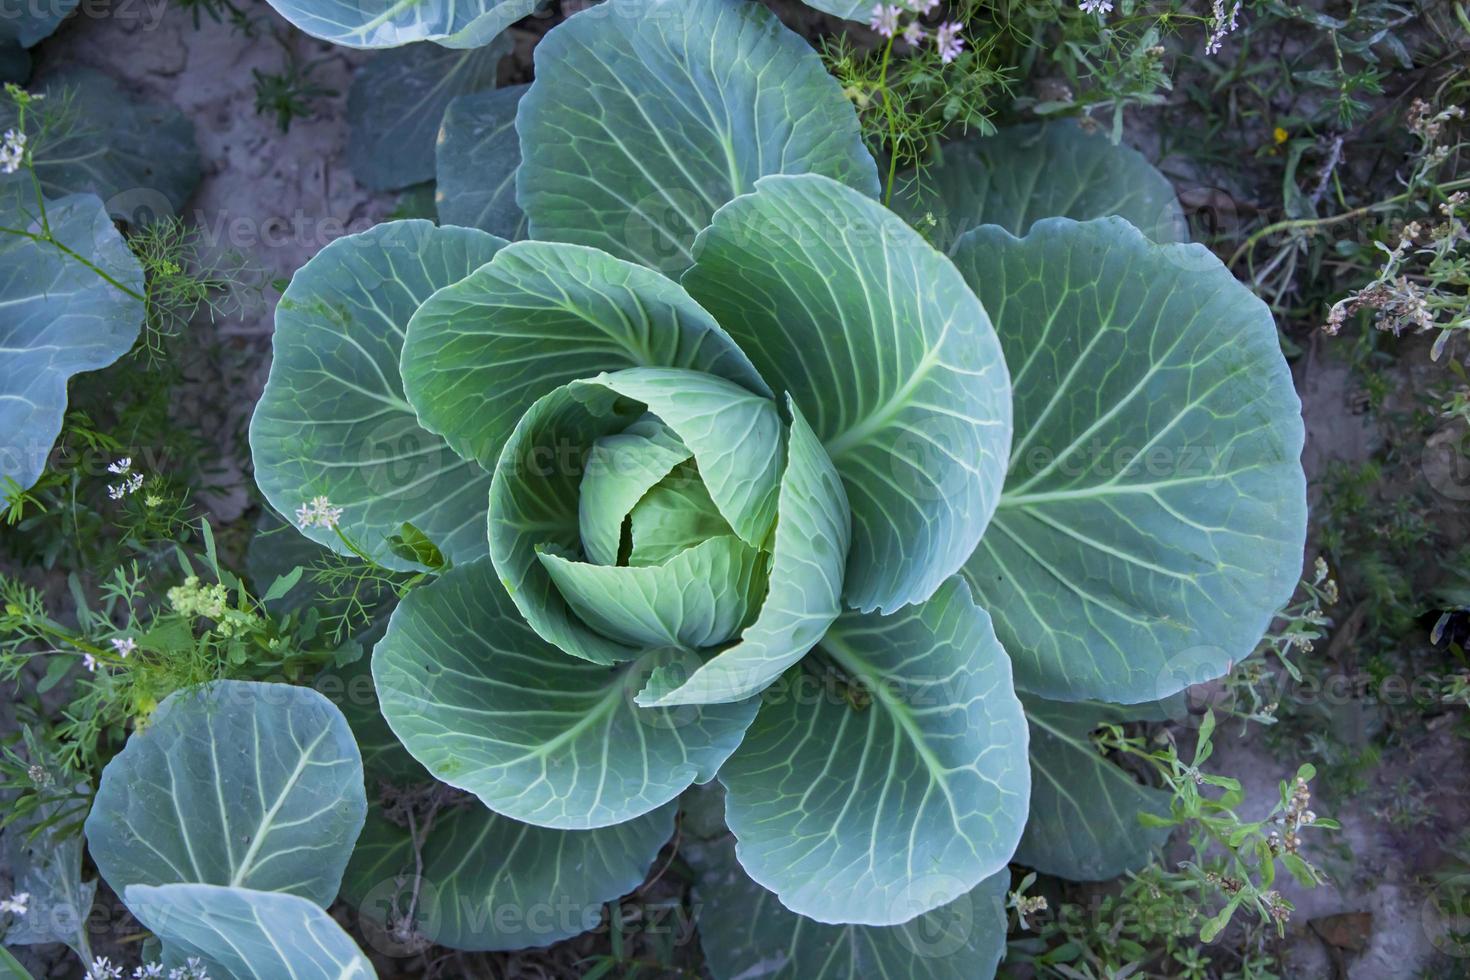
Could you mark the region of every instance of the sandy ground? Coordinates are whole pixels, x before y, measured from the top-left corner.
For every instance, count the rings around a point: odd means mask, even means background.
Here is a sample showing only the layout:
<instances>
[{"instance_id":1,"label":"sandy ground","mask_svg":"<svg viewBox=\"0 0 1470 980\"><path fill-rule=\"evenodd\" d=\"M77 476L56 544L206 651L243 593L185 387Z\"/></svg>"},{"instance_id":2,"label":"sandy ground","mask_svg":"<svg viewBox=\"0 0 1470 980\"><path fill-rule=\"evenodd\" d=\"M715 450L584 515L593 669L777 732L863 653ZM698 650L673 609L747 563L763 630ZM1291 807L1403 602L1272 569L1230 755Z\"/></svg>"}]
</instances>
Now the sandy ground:
<instances>
[{"instance_id":1,"label":"sandy ground","mask_svg":"<svg viewBox=\"0 0 1470 980\"><path fill-rule=\"evenodd\" d=\"M37 77L78 64L104 71L139 96L175 104L194 124L203 164L203 179L185 214L213 247L247 253L272 278L286 278L326 243L347 232L362 230L383 219L394 206L394 195L375 195L358 185L347 168L345 105L352 69L365 55L294 33L264 2L247 0L244 7L257 25L252 38L203 16L196 30L189 14L172 5L162 7L160 16L73 18L41 49ZM310 77L338 94L313 100L316 115L295 121L282 133L272 116L255 113L252 71L280 72L286 58L275 31L294 45L302 62L319 62ZM218 325L224 334L269 335L269 304L255 304L253 309Z\"/></svg>"}]
</instances>

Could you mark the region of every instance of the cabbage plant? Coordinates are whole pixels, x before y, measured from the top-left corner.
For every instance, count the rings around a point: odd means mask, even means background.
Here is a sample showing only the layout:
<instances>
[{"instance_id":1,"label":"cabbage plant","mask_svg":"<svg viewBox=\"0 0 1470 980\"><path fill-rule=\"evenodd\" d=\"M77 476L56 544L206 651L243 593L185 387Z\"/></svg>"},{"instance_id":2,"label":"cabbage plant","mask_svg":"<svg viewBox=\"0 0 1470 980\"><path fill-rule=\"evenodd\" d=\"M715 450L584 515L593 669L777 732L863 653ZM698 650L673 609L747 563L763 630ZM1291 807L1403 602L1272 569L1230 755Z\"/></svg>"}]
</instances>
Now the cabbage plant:
<instances>
[{"instance_id":1,"label":"cabbage plant","mask_svg":"<svg viewBox=\"0 0 1470 980\"><path fill-rule=\"evenodd\" d=\"M272 506L322 545L436 577L401 601L371 659L381 716L418 766L479 800L442 871L454 901L424 930L462 948L513 948L537 937L504 935L484 904L534 902L514 842L534 839L544 889L578 889L567 870L637 820L640 859L682 795L717 778L733 843L696 848L709 908L756 909L746 929L713 920L702 933L711 970L728 977L774 961L797 975L976 975L991 970L1003 949L1006 864L1018 854L1040 869L1103 878L1138 860L1132 813L1158 804L1088 751L1087 731L1223 672L1251 649L1296 582L1306 524L1300 410L1268 309L1185 231L1166 183L1137 157L1069 126L1016 131L950 150L930 198L906 220L878 204L879 180L848 101L812 51L762 6L737 0L608 0L549 31L536 50L536 79L515 104L514 221L497 198L495 225L525 232L514 243L482 229L400 220L331 243L297 273L278 305L274 364L250 431L258 484ZM445 175L444 164L483 156L440 153L440 188L473 185L475 171ZM627 874L611 868L577 901L599 904Z\"/></svg>"}]
</instances>

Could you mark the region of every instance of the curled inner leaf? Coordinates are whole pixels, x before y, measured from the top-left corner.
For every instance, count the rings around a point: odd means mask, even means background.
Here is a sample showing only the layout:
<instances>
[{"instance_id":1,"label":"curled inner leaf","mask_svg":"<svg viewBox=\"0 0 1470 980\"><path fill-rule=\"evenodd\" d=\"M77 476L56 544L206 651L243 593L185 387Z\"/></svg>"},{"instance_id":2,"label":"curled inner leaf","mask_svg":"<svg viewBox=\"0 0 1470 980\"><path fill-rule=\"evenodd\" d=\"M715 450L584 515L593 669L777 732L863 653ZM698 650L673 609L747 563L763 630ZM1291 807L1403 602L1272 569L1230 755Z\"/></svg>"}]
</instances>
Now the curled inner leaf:
<instances>
[{"instance_id":1,"label":"curled inner leaf","mask_svg":"<svg viewBox=\"0 0 1470 980\"><path fill-rule=\"evenodd\" d=\"M507 444L492 484L491 555L515 602L540 635L573 655L608 664L628 660L640 651L666 646L698 651L733 641L754 617L765 594L784 443L784 427L772 401L721 377L679 369L628 369L565 385L533 406ZM688 518L663 528L633 556L632 514L647 501L654 512L688 508Z\"/></svg>"}]
</instances>

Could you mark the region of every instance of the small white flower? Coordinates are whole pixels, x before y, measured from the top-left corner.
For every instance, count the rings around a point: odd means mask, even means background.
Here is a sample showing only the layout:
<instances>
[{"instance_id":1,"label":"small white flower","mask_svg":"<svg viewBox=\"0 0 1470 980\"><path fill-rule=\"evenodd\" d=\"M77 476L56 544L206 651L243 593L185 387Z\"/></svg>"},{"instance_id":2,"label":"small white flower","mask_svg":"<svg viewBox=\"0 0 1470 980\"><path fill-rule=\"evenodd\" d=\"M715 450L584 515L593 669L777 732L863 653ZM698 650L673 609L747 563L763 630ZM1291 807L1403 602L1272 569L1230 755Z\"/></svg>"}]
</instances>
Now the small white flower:
<instances>
[{"instance_id":1,"label":"small white flower","mask_svg":"<svg viewBox=\"0 0 1470 980\"><path fill-rule=\"evenodd\" d=\"M907 26L903 32L903 39L909 44L913 46L918 46L926 39L927 34L918 21L912 21Z\"/></svg>"},{"instance_id":2,"label":"small white flower","mask_svg":"<svg viewBox=\"0 0 1470 980\"><path fill-rule=\"evenodd\" d=\"M19 892L6 899L0 900L0 912L23 916L27 912L30 895L26 892Z\"/></svg>"},{"instance_id":3,"label":"small white flower","mask_svg":"<svg viewBox=\"0 0 1470 980\"><path fill-rule=\"evenodd\" d=\"M947 22L940 25L936 30L935 41L942 62L947 64L955 60L964 48L964 39L959 36L962 25L955 22Z\"/></svg>"},{"instance_id":4,"label":"small white flower","mask_svg":"<svg viewBox=\"0 0 1470 980\"><path fill-rule=\"evenodd\" d=\"M164 967L161 963L152 963L136 967L132 975L133 980L160 980L165 976Z\"/></svg>"},{"instance_id":5,"label":"small white flower","mask_svg":"<svg viewBox=\"0 0 1470 980\"><path fill-rule=\"evenodd\" d=\"M123 967L119 965L113 965L107 957L97 957L90 966L86 975L86 980L118 980L122 977Z\"/></svg>"},{"instance_id":6,"label":"small white flower","mask_svg":"<svg viewBox=\"0 0 1470 980\"><path fill-rule=\"evenodd\" d=\"M107 466L108 472L118 475L129 473L132 463L131 457L124 457Z\"/></svg>"},{"instance_id":7,"label":"small white flower","mask_svg":"<svg viewBox=\"0 0 1470 980\"><path fill-rule=\"evenodd\" d=\"M84 666L89 672L95 672L98 662L92 654L88 653L84 653L82 658Z\"/></svg>"},{"instance_id":8,"label":"small white flower","mask_svg":"<svg viewBox=\"0 0 1470 980\"><path fill-rule=\"evenodd\" d=\"M1080 0L1079 6L1082 11L1086 13L1099 15L1111 12L1113 8L1113 3L1109 0Z\"/></svg>"},{"instance_id":9,"label":"small white flower","mask_svg":"<svg viewBox=\"0 0 1470 980\"><path fill-rule=\"evenodd\" d=\"M879 3L874 5L870 13L870 29L885 37L893 37L897 31L900 8L895 5Z\"/></svg>"},{"instance_id":10,"label":"small white flower","mask_svg":"<svg viewBox=\"0 0 1470 980\"><path fill-rule=\"evenodd\" d=\"M0 170L7 174L16 172L24 162L24 154L27 138L24 133L13 130L7 130L0 142Z\"/></svg>"},{"instance_id":11,"label":"small white flower","mask_svg":"<svg viewBox=\"0 0 1470 980\"><path fill-rule=\"evenodd\" d=\"M142 487L144 481L143 474L136 473L129 476L125 482L126 492L130 494L135 492Z\"/></svg>"},{"instance_id":12,"label":"small white flower","mask_svg":"<svg viewBox=\"0 0 1470 980\"><path fill-rule=\"evenodd\" d=\"M122 499L126 494L125 485L108 485L108 494L110 499L117 500Z\"/></svg>"},{"instance_id":13,"label":"small white flower","mask_svg":"<svg viewBox=\"0 0 1470 980\"><path fill-rule=\"evenodd\" d=\"M907 0L909 7L917 13L923 15L927 15L931 13L939 6L940 0Z\"/></svg>"},{"instance_id":14,"label":"small white flower","mask_svg":"<svg viewBox=\"0 0 1470 980\"><path fill-rule=\"evenodd\" d=\"M136 640L130 637L124 638L114 638L110 641L115 651L120 657L125 658L137 648Z\"/></svg>"},{"instance_id":15,"label":"small white flower","mask_svg":"<svg viewBox=\"0 0 1470 980\"><path fill-rule=\"evenodd\" d=\"M317 496L310 501L299 506L295 513L298 526L303 529L318 526L328 529L334 528L338 525L344 509L332 505L326 496Z\"/></svg>"}]
</instances>

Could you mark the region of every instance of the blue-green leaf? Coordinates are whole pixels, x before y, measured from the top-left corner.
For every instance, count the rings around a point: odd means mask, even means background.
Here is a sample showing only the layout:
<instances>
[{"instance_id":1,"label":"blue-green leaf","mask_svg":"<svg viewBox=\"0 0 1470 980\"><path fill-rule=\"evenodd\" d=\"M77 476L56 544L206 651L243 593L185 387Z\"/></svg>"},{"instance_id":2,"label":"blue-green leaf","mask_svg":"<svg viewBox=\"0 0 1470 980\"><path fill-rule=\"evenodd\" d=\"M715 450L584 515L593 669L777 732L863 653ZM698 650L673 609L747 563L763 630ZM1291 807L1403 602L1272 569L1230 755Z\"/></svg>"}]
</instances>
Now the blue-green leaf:
<instances>
[{"instance_id":1,"label":"blue-green leaf","mask_svg":"<svg viewBox=\"0 0 1470 980\"><path fill-rule=\"evenodd\" d=\"M651 673L647 687L636 696L639 705L668 705L736 702L760 692L815 645L841 611L842 570L847 557L850 516L841 481L800 410L790 403L792 417L786 465L781 478L777 521L767 597L756 620L745 630L738 643L688 672L689 662L677 661Z\"/></svg>"},{"instance_id":2,"label":"blue-green leaf","mask_svg":"<svg viewBox=\"0 0 1470 980\"><path fill-rule=\"evenodd\" d=\"M306 688L240 681L217 681L200 690L176 692L161 704L146 729L134 734L105 770L85 829L90 851L106 881L120 894L133 884L200 883L297 894L322 906L332 902L365 817L366 803L361 757L344 717L326 698Z\"/></svg>"},{"instance_id":3,"label":"blue-green leaf","mask_svg":"<svg viewBox=\"0 0 1470 980\"><path fill-rule=\"evenodd\" d=\"M692 783L708 781L738 743L755 712L755 701L693 709L642 709L632 702L647 670L673 652L649 654L650 661L615 670L566 655L542 639L523 620L505 594L489 561L454 568L432 584L413 591L399 606L373 656L373 671L383 714L411 754L437 778L476 794L493 810L522 822L563 829L590 829L620 823L660 807Z\"/></svg>"},{"instance_id":4,"label":"blue-green leaf","mask_svg":"<svg viewBox=\"0 0 1470 980\"><path fill-rule=\"evenodd\" d=\"M1169 813L1170 793L1144 786L1100 753L1090 734L1102 724L1131 720L1130 712L1120 706L1089 702L1052 702L1030 697L1022 699L1031 733L1030 752L1032 778L1029 817L1014 860L1042 872L1074 880L1106 880L1144 866L1168 837L1168 828L1146 827L1139 820L1140 812L1163 817Z\"/></svg>"},{"instance_id":5,"label":"blue-green leaf","mask_svg":"<svg viewBox=\"0 0 1470 980\"><path fill-rule=\"evenodd\" d=\"M570 608L539 554L577 555L581 538L581 487L586 458L598 441L625 430L646 413L656 414L692 452L706 487L735 532L752 547L764 545L774 519L780 464L781 424L773 403L741 386L711 375L685 369L628 369L565 385L541 399L523 415L496 465L490 496L490 553L512 600L538 634L571 655L607 665L628 660L646 648L617 641L589 627Z\"/></svg>"},{"instance_id":6,"label":"blue-green leaf","mask_svg":"<svg viewBox=\"0 0 1470 980\"><path fill-rule=\"evenodd\" d=\"M602 438L622 432L645 414L642 406L619 402L615 394L604 387L567 385L544 396L523 415L503 452L491 485L489 538L491 556L502 587L536 635L573 656L606 666L635 659L640 651L588 628L571 609L538 557L538 552L554 548L564 554L575 554L580 544L580 493L585 455Z\"/></svg>"},{"instance_id":7,"label":"blue-green leaf","mask_svg":"<svg viewBox=\"0 0 1470 980\"><path fill-rule=\"evenodd\" d=\"M503 36L483 48L452 50L432 43L419 43L374 54L356 73L348 94L347 113L349 132L346 159L357 181L374 190L397 190L436 178L436 146L448 105L456 97L494 87L498 63L510 50L513 44Z\"/></svg>"},{"instance_id":8,"label":"blue-green leaf","mask_svg":"<svg viewBox=\"0 0 1470 980\"><path fill-rule=\"evenodd\" d=\"M769 8L742 0L609 0L568 19L545 36L536 49L537 77L522 100L517 122L523 160L517 179L517 198L530 220L531 237L588 244L654 268L677 272L690 264L692 242L719 206L752 189L757 178L774 173L822 173L876 197L877 171L863 143L853 107L807 42L781 25Z\"/></svg>"},{"instance_id":9,"label":"blue-green leaf","mask_svg":"<svg viewBox=\"0 0 1470 980\"><path fill-rule=\"evenodd\" d=\"M643 649L670 646L696 650L720 645L734 638L758 608L766 587L766 561L764 554L732 535L711 538L679 553L660 565L628 567L588 563L541 551L537 556L572 609L590 627L621 642Z\"/></svg>"},{"instance_id":10,"label":"blue-green leaf","mask_svg":"<svg viewBox=\"0 0 1470 980\"><path fill-rule=\"evenodd\" d=\"M686 462L677 467L638 501L629 514L630 549L628 559L629 565L649 565L662 563L681 551L709 538L734 533L711 498L693 463Z\"/></svg>"},{"instance_id":11,"label":"blue-green leaf","mask_svg":"<svg viewBox=\"0 0 1470 980\"><path fill-rule=\"evenodd\" d=\"M674 431L693 454L703 483L717 507L740 538L754 547L764 547L775 522L781 470L783 428L773 400L716 375L670 368L635 368L597 376L586 384L597 384L639 402Z\"/></svg>"},{"instance_id":12,"label":"blue-green leaf","mask_svg":"<svg viewBox=\"0 0 1470 980\"><path fill-rule=\"evenodd\" d=\"M453 98L444 113L436 150L436 183L435 199L441 223L478 228L512 241L526 238L526 219L515 199L515 175L521 161L519 141L514 127L518 103L529 86L522 84Z\"/></svg>"},{"instance_id":13,"label":"blue-green leaf","mask_svg":"<svg viewBox=\"0 0 1470 980\"><path fill-rule=\"evenodd\" d=\"M7 815L8 824L0 834L0 851L12 895L29 895L26 914L11 914L0 938L9 945L64 943L81 957L86 957L90 918L99 880L82 880L83 840L74 827L86 810L84 799L89 786L84 781L75 785L75 797L58 796L39 803L27 813ZM49 762L32 754L32 762Z\"/></svg>"},{"instance_id":14,"label":"blue-green leaf","mask_svg":"<svg viewBox=\"0 0 1470 980\"><path fill-rule=\"evenodd\" d=\"M352 48L378 48L395 47L419 41L431 41L449 48L464 49L484 47L514 22L534 13L539 0L391 0L269 0L275 11L302 31L320 39Z\"/></svg>"},{"instance_id":15,"label":"blue-green leaf","mask_svg":"<svg viewBox=\"0 0 1470 980\"><path fill-rule=\"evenodd\" d=\"M694 843L680 850L699 874L693 893L701 946L707 966L716 980L759 977L774 980L982 980L992 977L1005 950L1009 872L1003 868L964 894L903 924L894 926L832 925L811 920L785 909L777 897L751 880L738 863L728 838L708 843Z\"/></svg>"},{"instance_id":16,"label":"blue-green leaf","mask_svg":"<svg viewBox=\"0 0 1470 980\"><path fill-rule=\"evenodd\" d=\"M473 802L448 805L436 815L417 862L409 828L391 822L374 807L343 882L343 898L357 908L359 915L381 927L399 923L408 910L415 875L419 875L412 922L413 934L435 944L466 950L507 950L548 945L594 928L601 922L604 905L636 889L673 831L676 804L671 803L628 821L595 830L556 830L518 822Z\"/></svg>"},{"instance_id":17,"label":"blue-green leaf","mask_svg":"<svg viewBox=\"0 0 1470 980\"><path fill-rule=\"evenodd\" d=\"M624 522L642 497L692 455L676 434L654 416L648 416L619 433L601 438L591 447L580 486L579 524L583 549L592 561L605 565L615 565L618 561Z\"/></svg>"},{"instance_id":18,"label":"blue-green leaf","mask_svg":"<svg viewBox=\"0 0 1470 980\"><path fill-rule=\"evenodd\" d=\"M28 489L40 477L62 425L67 402L67 383L74 374L104 367L128 352L136 340L143 320L143 271L96 196L77 195L48 202L46 209L51 232L66 247L108 274L125 291L50 244L19 235L0 235L0 306L6 310L0 331L0 429L0 487L7 478ZM27 204L20 184L11 183L0 189L0 226L38 233L34 199Z\"/></svg>"},{"instance_id":19,"label":"blue-green leaf","mask_svg":"<svg viewBox=\"0 0 1470 980\"><path fill-rule=\"evenodd\" d=\"M770 384L789 393L809 419L843 478L854 520L843 598L861 611L890 610L925 599L972 554L998 500L1012 427L1007 366L985 310L952 264L892 213L848 188L820 176L763 178L754 193L722 207L696 245L696 263L683 278L687 289L730 333Z\"/></svg>"},{"instance_id":20,"label":"blue-green leaf","mask_svg":"<svg viewBox=\"0 0 1470 980\"><path fill-rule=\"evenodd\" d=\"M601 372L634 367L678 367L715 374L762 394L767 390L756 371L716 322L675 283L658 274L590 248L543 242L519 242L502 249L490 263L433 296L412 318L401 364L406 390L424 425L465 456L493 469L509 435L534 401L563 384Z\"/></svg>"},{"instance_id":21,"label":"blue-green leaf","mask_svg":"<svg viewBox=\"0 0 1470 980\"><path fill-rule=\"evenodd\" d=\"M252 418L250 436L257 483L268 501L281 514L290 515L305 501L322 494L343 510L340 527L363 550L383 566L402 570L418 566L394 554L386 539L408 521L426 533L455 562L471 560L486 554L484 525L490 473L459 457L443 440L426 431L404 395L398 365L410 316L436 289L460 279L490 259L505 242L473 229L439 228L421 219L386 223L330 243L298 271L277 306L273 361L268 383ZM302 532L339 553L348 551L334 530L317 526Z\"/></svg>"},{"instance_id":22,"label":"blue-green leaf","mask_svg":"<svg viewBox=\"0 0 1470 980\"><path fill-rule=\"evenodd\" d=\"M1008 127L992 136L967 139L944 146L939 161L927 169L922 184L923 192L916 200L900 195L895 208L928 234L940 249L952 250L962 233L985 224L997 225L1017 236L1024 235L1038 219L1064 217L1082 220L1118 215L1157 243L1188 242L1188 229L1172 185L1137 150L1113 144L1104 132L1087 132L1071 120Z\"/></svg>"},{"instance_id":23,"label":"blue-green leaf","mask_svg":"<svg viewBox=\"0 0 1470 980\"><path fill-rule=\"evenodd\" d=\"M1014 660L1020 687L1052 700L1101 700L1129 703L1159 699L1224 672L1250 652L1298 580L1306 526L1305 482L1300 457L1304 436L1299 404L1269 310L1201 245L1155 245L1122 219L1108 218L1081 223L1059 218L1038 222L1024 240L989 226L968 233L956 248L956 261L995 319L1013 376L1016 429L1005 490L990 528L965 570Z\"/></svg>"},{"instance_id":24,"label":"blue-green leaf","mask_svg":"<svg viewBox=\"0 0 1470 980\"><path fill-rule=\"evenodd\" d=\"M376 980L376 973L345 931L322 908L296 895L235 887L202 884L134 885L128 886L123 897L131 912L163 941L166 963L180 963L187 957L200 957L211 977L250 980Z\"/></svg>"},{"instance_id":25,"label":"blue-green leaf","mask_svg":"<svg viewBox=\"0 0 1470 980\"><path fill-rule=\"evenodd\" d=\"M821 640L815 668L805 661L770 688L744 742L719 773L726 790L726 820L736 838L740 863L756 882L776 892L785 908L822 922L892 926L961 897L1007 864L1021 836L1030 788L1025 719L1012 687L1010 663L992 632L988 615L972 602L968 587L957 577L946 582L928 601L888 616L844 613Z\"/></svg>"}]
</instances>

